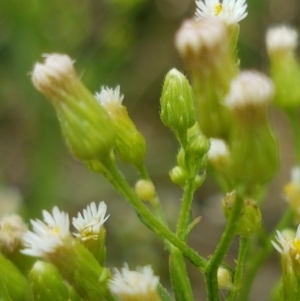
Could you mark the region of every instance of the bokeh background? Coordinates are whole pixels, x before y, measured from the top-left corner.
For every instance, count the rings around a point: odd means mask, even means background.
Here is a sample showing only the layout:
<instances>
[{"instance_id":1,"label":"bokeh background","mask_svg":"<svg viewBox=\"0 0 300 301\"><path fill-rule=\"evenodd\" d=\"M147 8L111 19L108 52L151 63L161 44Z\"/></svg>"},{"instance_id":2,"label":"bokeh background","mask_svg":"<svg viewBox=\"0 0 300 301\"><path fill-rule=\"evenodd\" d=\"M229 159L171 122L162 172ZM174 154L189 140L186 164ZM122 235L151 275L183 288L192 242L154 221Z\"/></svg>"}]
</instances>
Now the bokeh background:
<instances>
[{"instance_id":1,"label":"bokeh background","mask_svg":"<svg viewBox=\"0 0 300 301\"><path fill-rule=\"evenodd\" d=\"M170 224L174 226L177 217L181 191L170 182L168 175L170 168L174 166L177 144L171 132L164 128L159 118L159 100L163 78L170 68L176 67L185 73L185 68L174 48L174 35L183 20L193 15L195 10L195 0L0 0L0 209L2 213L11 210L17 204L21 204L19 211L26 217L40 217L42 209L50 209L56 205L74 215L91 201L106 200L110 217L107 223L108 266L121 266L125 260L131 266L150 264L168 287L167 255L160 241L141 224L134 213L101 176L90 172L82 164L71 157L63 141L54 111L49 102L32 87L29 74L35 62L41 59L41 54L56 52L66 53L76 60L76 68L88 88L95 93L103 85L114 87L120 85L130 115L146 138L148 147L147 165L167 213ZM242 69L258 69L268 73L268 64L264 42L266 28L279 23L291 24L300 30L300 0L248 0L248 17L241 22L239 45ZM195 195L194 216L201 215L203 220L194 230L189 243L205 256L212 254L224 226L224 219L221 211L219 190L209 175L206 182ZM288 181L290 169L295 161L291 134L287 121L281 112L272 109L271 114L280 144L281 164L279 174L270 185L263 210L264 224L269 230L273 227L286 207L282 197L281 186ZM268 300L268 291L280 273L277 253L262 269L253 291L252 300ZM203 278L190 266L191 276L197 300L204 300ZM136 174L129 166L120 166L132 184L136 181ZM232 262L236 253L235 245L227 261Z\"/></svg>"}]
</instances>

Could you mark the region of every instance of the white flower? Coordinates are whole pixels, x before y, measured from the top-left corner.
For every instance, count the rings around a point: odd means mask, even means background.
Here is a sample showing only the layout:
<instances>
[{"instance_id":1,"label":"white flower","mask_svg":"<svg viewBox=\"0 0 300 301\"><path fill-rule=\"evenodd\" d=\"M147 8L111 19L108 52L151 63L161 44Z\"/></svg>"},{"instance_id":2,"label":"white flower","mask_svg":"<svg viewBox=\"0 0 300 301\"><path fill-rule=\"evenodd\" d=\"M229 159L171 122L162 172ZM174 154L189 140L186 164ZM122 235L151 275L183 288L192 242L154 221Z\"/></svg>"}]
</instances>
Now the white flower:
<instances>
[{"instance_id":1,"label":"white flower","mask_svg":"<svg viewBox=\"0 0 300 301\"><path fill-rule=\"evenodd\" d=\"M205 18L218 17L227 24L233 24L237 23L243 19L248 15L246 11L247 7L246 0L223 0L222 3L218 0L205 0L201 0L196 2L197 7L196 11L196 15L200 18Z\"/></svg>"},{"instance_id":2,"label":"white flower","mask_svg":"<svg viewBox=\"0 0 300 301\"><path fill-rule=\"evenodd\" d=\"M285 230L281 232L279 231L275 231L277 232L277 236L275 237L277 241L278 242L271 241L272 244L277 251L283 255L287 256L291 256L297 260L299 260L300 258L300 224L297 229L296 233L290 230Z\"/></svg>"},{"instance_id":3,"label":"white flower","mask_svg":"<svg viewBox=\"0 0 300 301\"><path fill-rule=\"evenodd\" d=\"M272 55L278 53L287 53L294 52L297 46L298 42L298 34L296 30L287 26L283 25L269 29L267 32L266 39L267 52L268 50L269 55Z\"/></svg>"},{"instance_id":4,"label":"white flower","mask_svg":"<svg viewBox=\"0 0 300 301\"><path fill-rule=\"evenodd\" d=\"M110 105L115 106L121 106L124 96L120 94L120 86L118 86L114 89L107 87L101 87L101 91L95 94L95 96L98 101L101 105L105 107L109 107Z\"/></svg>"},{"instance_id":5,"label":"white flower","mask_svg":"<svg viewBox=\"0 0 300 301\"><path fill-rule=\"evenodd\" d=\"M23 240L25 247L21 252L30 256L43 257L54 252L56 248L63 245L65 239L70 235L69 226L69 218L68 214L60 210L55 206L52 211L52 215L47 211L43 210L43 215L44 223L40 220L32 220L30 221L33 227L34 232L28 231L23 235Z\"/></svg>"},{"instance_id":6,"label":"white flower","mask_svg":"<svg viewBox=\"0 0 300 301\"><path fill-rule=\"evenodd\" d=\"M97 210L96 202L92 202L87 208L83 210L83 215L80 213L78 213L78 217L72 219L73 226L78 230L78 233L72 233L77 237L84 241L91 239L97 240L99 232L101 227L108 218L110 216L105 216L107 208L105 202L100 202Z\"/></svg>"},{"instance_id":7,"label":"white flower","mask_svg":"<svg viewBox=\"0 0 300 301\"><path fill-rule=\"evenodd\" d=\"M33 83L37 90L47 95L52 95L56 89L64 84L65 80L69 81L70 77L71 78L77 77L73 66L74 61L66 54L61 54L55 53L53 54L44 54L43 56L45 59L44 63L36 63L33 70L31 75Z\"/></svg>"},{"instance_id":8,"label":"white flower","mask_svg":"<svg viewBox=\"0 0 300 301\"><path fill-rule=\"evenodd\" d=\"M186 20L178 31L175 38L175 45L180 55L185 56L192 54L205 54L202 56L206 57L208 55L204 52L207 51L215 56L213 49L223 49L228 39L228 34L225 25L219 20L209 18L211 19L199 20L192 19L190 20Z\"/></svg>"},{"instance_id":9,"label":"white flower","mask_svg":"<svg viewBox=\"0 0 300 301\"><path fill-rule=\"evenodd\" d=\"M224 140L220 139L212 138L210 138L210 147L208 152L208 156L209 160L217 160L221 158L228 158L229 156L229 151L227 146Z\"/></svg>"},{"instance_id":10,"label":"white flower","mask_svg":"<svg viewBox=\"0 0 300 301\"><path fill-rule=\"evenodd\" d=\"M272 81L265 75L255 71L243 71L232 81L229 94L225 97L225 102L228 107L232 109L236 109L251 106L255 107L260 106L266 105L270 103L274 93L274 87Z\"/></svg>"},{"instance_id":11,"label":"white flower","mask_svg":"<svg viewBox=\"0 0 300 301\"><path fill-rule=\"evenodd\" d=\"M3 217L0 221L0 250L3 249L6 251L11 252L18 248L22 241L23 234L27 231L27 227L22 219L19 215L13 214L12 215L8 215Z\"/></svg>"},{"instance_id":12,"label":"white flower","mask_svg":"<svg viewBox=\"0 0 300 301\"><path fill-rule=\"evenodd\" d=\"M137 268L137 271L130 271L126 263L121 270L121 272L116 269L114 274L112 278L109 283L109 287L112 293L116 295L121 301L132 301L136 300L151 301L158 301L160 300L156 291L159 282L159 278L153 274L153 270L150 266L140 267Z\"/></svg>"}]
</instances>

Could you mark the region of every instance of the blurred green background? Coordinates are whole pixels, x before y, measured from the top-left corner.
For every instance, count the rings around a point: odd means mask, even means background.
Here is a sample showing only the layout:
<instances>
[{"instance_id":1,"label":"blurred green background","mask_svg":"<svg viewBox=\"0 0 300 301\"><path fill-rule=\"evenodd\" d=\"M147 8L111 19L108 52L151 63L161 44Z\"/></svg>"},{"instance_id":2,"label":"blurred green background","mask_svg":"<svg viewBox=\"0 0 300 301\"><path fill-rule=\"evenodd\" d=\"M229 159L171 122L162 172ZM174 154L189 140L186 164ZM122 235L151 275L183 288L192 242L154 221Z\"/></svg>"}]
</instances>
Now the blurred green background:
<instances>
[{"instance_id":1,"label":"blurred green background","mask_svg":"<svg viewBox=\"0 0 300 301\"><path fill-rule=\"evenodd\" d=\"M15 199L21 199L24 216L40 217L42 209L51 209L55 204L74 215L91 201L105 200L111 216L107 223L108 233L108 264L120 266L125 260L132 266L151 263L163 278L167 276L166 264L167 255L159 241L137 220L136 216L100 175L93 174L71 157L64 144L53 108L48 101L33 88L30 79L30 72L43 53L61 52L69 54L76 62L75 66L87 87L93 92L98 91L102 85L113 86L121 85L121 92L125 95L124 102L130 115L146 138L148 149L147 160L149 169L165 207L171 224L175 222L180 198L180 190L173 186L168 177L168 172L175 163L177 144L171 133L162 126L159 117L159 99L164 76L170 68L175 67L184 72L185 68L176 53L173 43L175 33L184 19L193 15L195 8L194 0L44 0L0 0L0 205L2 210ZM248 17L242 21L239 45L242 68L255 68L267 72L267 61L264 42L266 28L277 23L288 23L300 29L300 0L248 0ZM218 203L213 201L218 189L209 177L195 197L195 215L203 215L203 220L193 233L190 243L206 256L212 252L223 228L224 222ZM289 177L289 170L295 161L294 154L287 122L280 112L273 110L272 115L279 137L282 153L281 173L271 186L271 193L264 209L267 225L275 223L285 206L281 197L281 186ZM126 166L121 166L132 183L136 180L136 173ZM275 203L278 211L268 214ZM199 274L195 273L194 281L198 286ZM266 269L266 274L275 272ZM260 288L258 284L257 292L264 289ZM205 228L205 236L201 230Z\"/></svg>"}]
</instances>

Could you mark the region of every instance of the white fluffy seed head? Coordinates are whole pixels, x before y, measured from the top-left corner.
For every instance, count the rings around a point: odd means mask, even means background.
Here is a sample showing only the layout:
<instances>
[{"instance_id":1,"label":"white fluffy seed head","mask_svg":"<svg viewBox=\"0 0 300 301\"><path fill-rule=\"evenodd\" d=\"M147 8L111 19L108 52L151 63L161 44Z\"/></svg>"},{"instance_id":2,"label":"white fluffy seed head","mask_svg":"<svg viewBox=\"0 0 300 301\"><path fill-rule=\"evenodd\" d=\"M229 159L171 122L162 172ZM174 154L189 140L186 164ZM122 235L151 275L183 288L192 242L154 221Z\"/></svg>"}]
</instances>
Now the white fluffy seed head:
<instances>
[{"instance_id":1,"label":"white fluffy seed head","mask_svg":"<svg viewBox=\"0 0 300 301\"><path fill-rule=\"evenodd\" d=\"M244 108L249 106L254 107L259 107L268 105L271 101L274 93L274 87L272 81L265 75L255 71L242 71L231 83L230 90L228 94L225 99L225 103L229 108L234 109Z\"/></svg>"},{"instance_id":2,"label":"white fluffy seed head","mask_svg":"<svg viewBox=\"0 0 300 301\"><path fill-rule=\"evenodd\" d=\"M290 27L283 25L282 25L272 28L271 28L267 31L266 38L266 43L268 54L271 56L279 54L289 54L294 52L298 44L298 34L296 30Z\"/></svg>"},{"instance_id":3,"label":"white fluffy seed head","mask_svg":"<svg viewBox=\"0 0 300 301\"><path fill-rule=\"evenodd\" d=\"M175 45L177 49L181 56L185 57L191 54L196 55L200 53L205 49L210 50L223 46L228 38L228 33L226 28L224 24L219 20L215 18L209 18L207 19L193 19L187 20L183 23L181 27L177 33L175 39Z\"/></svg>"},{"instance_id":4,"label":"white fluffy seed head","mask_svg":"<svg viewBox=\"0 0 300 301\"><path fill-rule=\"evenodd\" d=\"M61 54L56 53L52 54L44 54L44 63L36 63L33 70L31 74L31 78L33 83L37 90L41 92L47 96L52 96L56 89L59 89L63 84L76 76L73 66L74 61L66 54Z\"/></svg>"}]
</instances>

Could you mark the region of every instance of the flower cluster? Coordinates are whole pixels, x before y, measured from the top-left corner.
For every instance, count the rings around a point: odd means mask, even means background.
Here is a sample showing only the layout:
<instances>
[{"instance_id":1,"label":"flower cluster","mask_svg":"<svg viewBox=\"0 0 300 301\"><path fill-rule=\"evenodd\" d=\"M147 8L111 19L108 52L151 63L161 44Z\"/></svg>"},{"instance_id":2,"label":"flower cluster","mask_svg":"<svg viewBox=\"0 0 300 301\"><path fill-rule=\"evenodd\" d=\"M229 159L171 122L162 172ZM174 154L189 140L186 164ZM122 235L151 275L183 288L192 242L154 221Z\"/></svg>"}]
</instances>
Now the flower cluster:
<instances>
[{"instance_id":1,"label":"flower cluster","mask_svg":"<svg viewBox=\"0 0 300 301\"><path fill-rule=\"evenodd\" d=\"M63 245L66 239L71 237L69 218L68 214L58 209L58 207L54 207L51 215L48 211L43 210L43 221L39 220L30 220L34 231L28 231L24 234L23 239L25 247L21 252L28 255L38 257L44 257L49 254L54 253L57 248ZM98 209L97 208L94 202L85 209L84 208L83 215L79 213L77 218L73 218L73 225L79 232L73 234L83 241L91 239L97 239L99 231L101 227L107 219L109 217L105 217L106 211L106 204L103 202L100 203Z\"/></svg>"}]
</instances>

